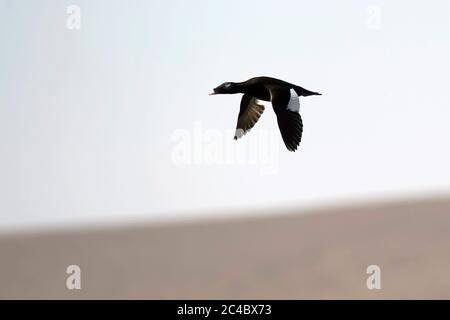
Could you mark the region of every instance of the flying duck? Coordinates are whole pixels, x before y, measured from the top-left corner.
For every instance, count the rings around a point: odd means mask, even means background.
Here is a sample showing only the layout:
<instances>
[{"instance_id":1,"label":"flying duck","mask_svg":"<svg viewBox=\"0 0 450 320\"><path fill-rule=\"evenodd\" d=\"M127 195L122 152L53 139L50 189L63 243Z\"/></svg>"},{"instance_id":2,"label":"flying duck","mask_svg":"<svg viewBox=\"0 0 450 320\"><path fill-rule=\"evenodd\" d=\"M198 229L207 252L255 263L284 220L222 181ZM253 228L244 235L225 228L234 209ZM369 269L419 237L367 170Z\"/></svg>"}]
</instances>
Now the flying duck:
<instances>
[{"instance_id":1,"label":"flying duck","mask_svg":"<svg viewBox=\"0 0 450 320\"><path fill-rule=\"evenodd\" d=\"M310 91L296 85L277 79L269 77L256 77L240 83L226 82L215 88L210 95L244 93L240 105L240 111L238 117L236 131L234 138L236 140L243 136L256 124L264 110L264 105L259 101L271 101L275 113L277 117L278 124L284 143L289 151L296 151L301 141L303 129L303 125L299 110L300 109L299 96L322 95L319 93Z\"/></svg>"}]
</instances>

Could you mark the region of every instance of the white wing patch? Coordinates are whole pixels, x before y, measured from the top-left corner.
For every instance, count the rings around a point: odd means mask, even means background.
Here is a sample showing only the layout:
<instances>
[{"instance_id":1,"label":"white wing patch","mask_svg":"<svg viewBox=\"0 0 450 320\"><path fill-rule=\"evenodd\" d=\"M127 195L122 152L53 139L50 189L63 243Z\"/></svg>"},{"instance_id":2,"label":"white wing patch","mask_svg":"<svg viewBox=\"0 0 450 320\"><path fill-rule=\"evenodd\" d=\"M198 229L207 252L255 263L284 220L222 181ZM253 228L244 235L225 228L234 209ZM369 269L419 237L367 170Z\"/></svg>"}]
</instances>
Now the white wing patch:
<instances>
[{"instance_id":1,"label":"white wing patch","mask_svg":"<svg viewBox=\"0 0 450 320\"><path fill-rule=\"evenodd\" d=\"M256 99L256 103L260 105L264 105L263 106L265 105L265 101L258 99Z\"/></svg>"},{"instance_id":2,"label":"white wing patch","mask_svg":"<svg viewBox=\"0 0 450 320\"><path fill-rule=\"evenodd\" d=\"M289 110L293 112L299 112L300 108L300 104L299 97L295 91L294 89L290 89L290 98L289 102L287 106L287 110Z\"/></svg>"}]
</instances>

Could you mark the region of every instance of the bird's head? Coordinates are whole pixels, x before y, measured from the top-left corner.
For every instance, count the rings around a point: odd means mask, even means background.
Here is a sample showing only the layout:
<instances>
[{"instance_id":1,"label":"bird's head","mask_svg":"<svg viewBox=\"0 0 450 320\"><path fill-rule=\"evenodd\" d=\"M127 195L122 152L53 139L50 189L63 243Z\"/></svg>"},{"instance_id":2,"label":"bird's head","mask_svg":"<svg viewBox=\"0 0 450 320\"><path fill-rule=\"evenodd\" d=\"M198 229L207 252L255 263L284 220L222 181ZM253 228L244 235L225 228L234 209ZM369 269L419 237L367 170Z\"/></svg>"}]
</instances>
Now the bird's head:
<instances>
[{"instance_id":1,"label":"bird's head","mask_svg":"<svg viewBox=\"0 0 450 320\"><path fill-rule=\"evenodd\" d=\"M226 82L213 89L213 92L208 95L223 94L231 94L238 93L238 89L236 83L230 82Z\"/></svg>"}]
</instances>

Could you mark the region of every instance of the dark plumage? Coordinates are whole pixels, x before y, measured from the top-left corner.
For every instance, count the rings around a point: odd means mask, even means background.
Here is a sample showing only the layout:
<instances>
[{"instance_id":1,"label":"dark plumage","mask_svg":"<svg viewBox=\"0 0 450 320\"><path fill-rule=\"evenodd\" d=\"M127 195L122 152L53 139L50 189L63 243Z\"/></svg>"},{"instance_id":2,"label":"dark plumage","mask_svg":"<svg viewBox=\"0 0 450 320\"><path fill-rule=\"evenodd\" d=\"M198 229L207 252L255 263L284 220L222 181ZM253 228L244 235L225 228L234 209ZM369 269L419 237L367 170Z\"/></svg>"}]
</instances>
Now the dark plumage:
<instances>
[{"instance_id":1,"label":"dark plumage","mask_svg":"<svg viewBox=\"0 0 450 320\"><path fill-rule=\"evenodd\" d=\"M301 141L303 129L303 125L301 117L299 113L299 96L322 95L319 93L310 91L298 86L278 79L267 77L256 77L240 83L226 82L214 89L214 92L210 95L219 94L229 94L242 93L244 94L241 101L236 130L235 139L239 139L244 135L256 124L264 110L264 106L257 100L267 101L271 101L275 113L277 117L278 124L284 143L289 151L296 151Z\"/></svg>"}]
</instances>

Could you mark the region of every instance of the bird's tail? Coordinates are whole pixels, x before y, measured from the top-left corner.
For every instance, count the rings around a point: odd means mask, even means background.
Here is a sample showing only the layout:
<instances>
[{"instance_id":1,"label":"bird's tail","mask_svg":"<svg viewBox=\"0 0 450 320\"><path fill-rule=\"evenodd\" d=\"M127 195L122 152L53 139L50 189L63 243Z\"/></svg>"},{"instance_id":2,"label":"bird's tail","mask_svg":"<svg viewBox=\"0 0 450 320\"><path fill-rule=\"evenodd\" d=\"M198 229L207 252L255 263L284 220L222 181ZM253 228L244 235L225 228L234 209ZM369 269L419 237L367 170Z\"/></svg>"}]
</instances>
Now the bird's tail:
<instances>
[{"instance_id":1,"label":"bird's tail","mask_svg":"<svg viewBox=\"0 0 450 320\"><path fill-rule=\"evenodd\" d=\"M296 91L297 95L302 96L320 95L322 95L321 93L310 91L301 87L297 86L295 86L294 89Z\"/></svg>"}]
</instances>

